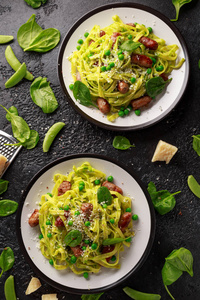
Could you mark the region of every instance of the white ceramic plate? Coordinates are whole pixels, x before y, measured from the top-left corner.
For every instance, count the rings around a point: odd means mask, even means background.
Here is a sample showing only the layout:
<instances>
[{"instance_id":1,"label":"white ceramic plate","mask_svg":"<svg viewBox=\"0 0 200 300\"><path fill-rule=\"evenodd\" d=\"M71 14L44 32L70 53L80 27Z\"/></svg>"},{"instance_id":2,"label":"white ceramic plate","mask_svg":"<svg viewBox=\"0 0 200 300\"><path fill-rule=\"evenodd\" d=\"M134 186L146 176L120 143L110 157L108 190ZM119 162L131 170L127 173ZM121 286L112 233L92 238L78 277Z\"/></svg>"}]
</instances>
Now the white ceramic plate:
<instances>
[{"instance_id":1,"label":"white ceramic plate","mask_svg":"<svg viewBox=\"0 0 200 300\"><path fill-rule=\"evenodd\" d=\"M74 293L82 294L103 291L115 286L139 269L146 259L153 243L155 231L155 215L151 200L146 190L140 181L134 173L115 161L104 156L89 154L79 154L59 159L43 168L40 172L35 175L24 192L19 207L17 215L17 233L21 249L28 262L35 272L43 279L51 285L59 289ZM49 192L53 189L54 183L52 179L55 173L59 172L65 174L72 170L73 165L79 166L87 160L94 168L99 169L108 176L112 174L115 180L115 183L123 189L125 195L131 196L132 200L132 205L134 214L138 214L139 218L134 224L135 237L132 240L131 247L126 249L121 255L121 268L117 270L102 268L98 274L90 274L88 281L82 276L77 276L70 270L59 271L53 268L39 250L39 226L33 228L29 226L28 219L30 215L38 205L42 194Z\"/></svg>"},{"instance_id":2,"label":"white ceramic plate","mask_svg":"<svg viewBox=\"0 0 200 300\"><path fill-rule=\"evenodd\" d=\"M121 3L117 4L112 4L100 7L92 11L85 15L77 22L73 26L67 34L62 43L58 59L58 74L60 83L69 102L74 108L79 113L84 117L93 123L101 127L111 130L116 130L120 131L141 129L152 125L163 119L177 104L181 98L186 88L189 76L189 58L186 45L180 33L173 23L163 15L154 9L139 4L125 3ZM71 65L68 58L76 48L78 39L83 38L86 31L90 31L95 24L100 25L102 28L111 24L113 15L118 15L124 23L130 23L137 22L153 28L154 34L162 38L166 41L166 44L177 44L179 48L178 54L180 58L185 58L185 62L179 70L173 70L170 76L173 78L172 82L168 85L166 91L159 96L156 97L156 101L152 102L148 108L142 109L142 113L139 117L134 114L134 112L123 118L119 118L113 123L109 122L106 117L96 108L89 108L79 104L75 99L72 92L69 88L69 84L73 83L71 73Z\"/></svg>"}]
</instances>

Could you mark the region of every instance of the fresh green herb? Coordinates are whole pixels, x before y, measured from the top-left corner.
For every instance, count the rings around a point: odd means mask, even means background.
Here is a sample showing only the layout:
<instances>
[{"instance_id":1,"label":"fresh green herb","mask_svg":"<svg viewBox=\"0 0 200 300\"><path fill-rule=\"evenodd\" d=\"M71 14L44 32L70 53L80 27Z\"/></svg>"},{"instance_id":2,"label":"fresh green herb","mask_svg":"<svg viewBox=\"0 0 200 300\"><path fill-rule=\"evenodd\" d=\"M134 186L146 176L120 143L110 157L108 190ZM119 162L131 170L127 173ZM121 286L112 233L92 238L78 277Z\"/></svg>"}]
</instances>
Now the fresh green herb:
<instances>
[{"instance_id":1,"label":"fresh green herb","mask_svg":"<svg viewBox=\"0 0 200 300\"><path fill-rule=\"evenodd\" d=\"M16 107L15 106L11 106L8 110L9 112L17 116L18 116L18 111ZM6 115L6 119L10 122L11 122L11 118L8 112Z\"/></svg>"},{"instance_id":2,"label":"fresh green herb","mask_svg":"<svg viewBox=\"0 0 200 300\"><path fill-rule=\"evenodd\" d=\"M12 268L15 260L13 251L12 250L10 247L5 247L0 256L0 267L2 270L0 276L1 277L3 273L7 271Z\"/></svg>"},{"instance_id":3,"label":"fresh green herb","mask_svg":"<svg viewBox=\"0 0 200 300\"><path fill-rule=\"evenodd\" d=\"M43 29L36 23L35 18L35 14L33 14L28 21L19 28L17 35L17 39L20 46L24 49L28 47L31 42L39 33L43 31Z\"/></svg>"},{"instance_id":4,"label":"fresh green herb","mask_svg":"<svg viewBox=\"0 0 200 300\"><path fill-rule=\"evenodd\" d=\"M80 81L76 81L74 84L73 90L73 94L76 100L79 100L81 105L88 106L92 105L93 106L97 107L94 103L91 98L91 95L89 90L87 86Z\"/></svg>"},{"instance_id":5,"label":"fresh green herb","mask_svg":"<svg viewBox=\"0 0 200 300\"><path fill-rule=\"evenodd\" d=\"M41 5L46 3L48 1L46 0L25 0L26 3L30 6L35 9L35 8L39 8Z\"/></svg>"},{"instance_id":6,"label":"fresh green herb","mask_svg":"<svg viewBox=\"0 0 200 300\"><path fill-rule=\"evenodd\" d=\"M97 294L93 294L87 295L82 295L81 298L83 300L97 300L105 293L101 293Z\"/></svg>"},{"instance_id":7,"label":"fresh green herb","mask_svg":"<svg viewBox=\"0 0 200 300\"><path fill-rule=\"evenodd\" d=\"M187 182L190 189L199 199L200 197L200 186L196 180L193 176L194 175L189 175L188 178Z\"/></svg>"},{"instance_id":8,"label":"fresh green herb","mask_svg":"<svg viewBox=\"0 0 200 300\"><path fill-rule=\"evenodd\" d=\"M162 277L164 285L169 295L173 300L174 298L170 293L167 287L168 286L175 282L183 273L184 272L188 272L188 273L192 278L193 276L193 257L190 251L185 248L182 247L182 248L174 250L165 258L165 263L162 270Z\"/></svg>"},{"instance_id":9,"label":"fresh green herb","mask_svg":"<svg viewBox=\"0 0 200 300\"><path fill-rule=\"evenodd\" d=\"M31 149L35 148L39 140L39 135L37 131L33 130L30 131L30 136L28 140L24 143L22 145L27 149Z\"/></svg>"},{"instance_id":10,"label":"fresh green herb","mask_svg":"<svg viewBox=\"0 0 200 300\"><path fill-rule=\"evenodd\" d=\"M6 280L4 286L4 291L6 300L17 300L15 291L14 280L14 276L10 275Z\"/></svg>"},{"instance_id":11,"label":"fresh green herb","mask_svg":"<svg viewBox=\"0 0 200 300\"><path fill-rule=\"evenodd\" d=\"M18 207L18 203L14 201L10 200L0 200L0 217L5 216L11 215L12 214L16 212L14 211L16 211Z\"/></svg>"},{"instance_id":12,"label":"fresh green herb","mask_svg":"<svg viewBox=\"0 0 200 300\"><path fill-rule=\"evenodd\" d=\"M175 7L176 13L176 17L175 19L171 19L171 21L177 21L179 17L179 13L180 9L183 5L191 2L193 0L172 0L172 2Z\"/></svg>"},{"instance_id":13,"label":"fresh green herb","mask_svg":"<svg viewBox=\"0 0 200 300\"><path fill-rule=\"evenodd\" d=\"M163 215L167 213L173 209L176 203L175 199L173 196L180 193L181 191L176 192L172 194L168 191L167 190L163 190L157 191L156 188L155 184L152 182L150 182L147 189L149 193L153 203L154 207L158 212L159 214Z\"/></svg>"},{"instance_id":14,"label":"fresh green herb","mask_svg":"<svg viewBox=\"0 0 200 300\"><path fill-rule=\"evenodd\" d=\"M52 90L48 81L47 83L47 78L45 78L39 77L35 79L31 85L30 90L30 94L32 99L34 103L40 107L44 113L50 113L54 112L57 108L58 107L58 103Z\"/></svg>"},{"instance_id":15,"label":"fresh green herb","mask_svg":"<svg viewBox=\"0 0 200 300\"><path fill-rule=\"evenodd\" d=\"M2 179L0 179L0 196L2 194L7 190L9 181Z\"/></svg>"},{"instance_id":16,"label":"fresh green herb","mask_svg":"<svg viewBox=\"0 0 200 300\"><path fill-rule=\"evenodd\" d=\"M5 86L6 88L10 88L16 85L23 79L26 74L26 65L24 62L15 73L6 81Z\"/></svg>"},{"instance_id":17,"label":"fresh green herb","mask_svg":"<svg viewBox=\"0 0 200 300\"><path fill-rule=\"evenodd\" d=\"M154 77L145 82L146 90L148 95L153 98L155 97L163 91L167 83L169 83L172 79L165 81L164 80L162 77L158 76L159 77Z\"/></svg>"},{"instance_id":18,"label":"fresh green herb","mask_svg":"<svg viewBox=\"0 0 200 300\"><path fill-rule=\"evenodd\" d=\"M66 124L62 122L58 122L54 124L53 124L49 129L45 136L43 143L43 152L48 152L50 147L54 140L57 135L60 131L65 125Z\"/></svg>"},{"instance_id":19,"label":"fresh green herb","mask_svg":"<svg viewBox=\"0 0 200 300\"><path fill-rule=\"evenodd\" d=\"M81 243L82 239L82 233L78 230L72 230L65 236L64 241L67 246L74 247L78 246Z\"/></svg>"},{"instance_id":20,"label":"fresh green herb","mask_svg":"<svg viewBox=\"0 0 200 300\"><path fill-rule=\"evenodd\" d=\"M44 53L49 51L56 47L60 40L60 31L54 28L48 28L50 29L46 29L41 32L30 42L29 46L24 49L24 51L31 51L40 52Z\"/></svg>"},{"instance_id":21,"label":"fresh green herb","mask_svg":"<svg viewBox=\"0 0 200 300\"><path fill-rule=\"evenodd\" d=\"M4 35L0 35L0 44L5 44L13 40L15 38L12 36Z\"/></svg>"},{"instance_id":22,"label":"fresh green herb","mask_svg":"<svg viewBox=\"0 0 200 300\"><path fill-rule=\"evenodd\" d=\"M199 70L200 68L200 61L199 59L198 64Z\"/></svg>"},{"instance_id":23,"label":"fresh green herb","mask_svg":"<svg viewBox=\"0 0 200 300\"><path fill-rule=\"evenodd\" d=\"M131 298L135 300L157 300L161 299L161 296L157 294L149 294L145 293L132 289L128 287L125 287L124 289L123 287L123 291Z\"/></svg>"},{"instance_id":24,"label":"fresh green herb","mask_svg":"<svg viewBox=\"0 0 200 300\"><path fill-rule=\"evenodd\" d=\"M104 186L100 186L102 187L99 187L97 191L97 195L98 203L102 204L100 203L104 202L102 203L105 204L110 205L112 202L112 196L108 188Z\"/></svg>"},{"instance_id":25,"label":"fresh green herb","mask_svg":"<svg viewBox=\"0 0 200 300\"><path fill-rule=\"evenodd\" d=\"M193 137L193 149L195 150L199 157L200 155L200 135L195 135L191 136Z\"/></svg>"},{"instance_id":26,"label":"fresh green herb","mask_svg":"<svg viewBox=\"0 0 200 300\"><path fill-rule=\"evenodd\" d=\"M128 239L130 238L109 238L104 240L103 239L102 245L105 245L103 246L107 245L111 245L115 244L120 243L127 240Z\"/></svg>"},{"instance_id":27,"label":"fresh green herb","mask_svg":"<svg viewBox=\"0 0 200 300\"><path fill-rule=\"evenodd\" d=\"M126 150L130 148L131 147L135 147L135 145L131 145L129 140L125 137L121 136L115 136L114 140L113 141L113 147L120 150Z\"/></svg>"},{"instance_id":28,"label":"fresh green herb","mask_svg":"<svg viewBox=\"0 0 200 300\"><path fill-rule=\"evenodd\" d=\"M120 47L121 50L125 51L129 51L131 52L135 50L142 45L141 43L132 41L133 40L128 40L124 42Z\"/></svg>"}]
</instances>

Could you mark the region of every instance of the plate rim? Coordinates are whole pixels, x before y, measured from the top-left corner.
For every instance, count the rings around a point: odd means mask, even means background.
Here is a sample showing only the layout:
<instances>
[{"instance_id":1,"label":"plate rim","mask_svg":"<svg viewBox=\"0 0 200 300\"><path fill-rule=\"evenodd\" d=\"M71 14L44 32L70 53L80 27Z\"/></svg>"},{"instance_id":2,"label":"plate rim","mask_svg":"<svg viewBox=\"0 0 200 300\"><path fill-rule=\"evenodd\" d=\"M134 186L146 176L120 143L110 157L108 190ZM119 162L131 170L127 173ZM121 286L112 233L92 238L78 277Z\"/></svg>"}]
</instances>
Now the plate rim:
<instances>
[{"instance_id":1,"label":"plate rim","mask_svg":"<svg viewBox=\"0 0 200 300\"><path fill-rule=\"evenodd\" d=\"M57 68L58 78L65 97L66 97L69 103L75 110L78 113L85 119L91 123L97 126L107 130L116 131L134 131L144 129L152 126L156 124L166 118L179 103L182 99L188 85L191 70L188 47L186 43L184 38L178 28L163 14L155 9L150 7L146 5L135 3L126 2L122 3L115 2L111 4L102 5L92 10L85 14L72 25L65 36L59 49L58 56L57 64ZM141 124L134 126L111 126L102 122L98 121L87 114L78 107L72 99L68 92L63 79L62 64L63 57L66 46L70 38L79 25L84 21L93 15L99 12L113 8L117 8L118 7L129 7L143 10L150 13L154 15L160 19L167 24L174 33L178 39L182 47L185 57L187 76L183 83L183 87L180 91L175 100L171 106L165 114L161 117L154 120L150 121L145 124Z\"/></svg>"},{"instance_id":2,"label":"plate rim","mask_svg":"<svg viewBox=\"0 0 200 300\"><path fill-rule=\"evenodd\" d=\"M135 172L122 163L108 156L99 154L89 153L79 153L65 156L55 160L51 162L45 166L34 175L24 190L20 200L17 212L16 219L16 233L21 252L23 255L26 261L35 273L39 275L41 279L48 283L50 285L57 289L75 294L88 294L95 293L104 292L113 288L125 281L129 277L134 273L136 273L138 270L144 263L148 257L152 248L155 239L156 221L155 208L154 210L153 204L145 186L141 180ZM118 280L104 287L91 289L77 289L65 286L53 280L44 274L34 263L30 257L26 248L23 241L21 230L21 216L23 208L27 195L35 182L39 179L38 178L51 168L60 163L78 158L95 158L107 161L112 163L122 168L134 178L142 190L146 198L150 213L151 224L151 228L148 242L145 250L139 261L137 263L127 274Z\"/></svg>"}]
</instances>

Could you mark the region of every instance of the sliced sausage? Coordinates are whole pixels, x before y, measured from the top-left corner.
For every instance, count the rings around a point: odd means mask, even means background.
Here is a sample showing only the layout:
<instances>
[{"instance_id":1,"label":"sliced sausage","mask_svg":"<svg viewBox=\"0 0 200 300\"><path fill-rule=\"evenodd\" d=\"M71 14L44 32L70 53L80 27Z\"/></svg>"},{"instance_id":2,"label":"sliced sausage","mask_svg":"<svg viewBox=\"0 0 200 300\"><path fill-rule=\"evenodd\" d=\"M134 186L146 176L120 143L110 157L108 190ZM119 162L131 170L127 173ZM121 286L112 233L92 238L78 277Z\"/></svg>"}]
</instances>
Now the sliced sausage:
<instances>
[{"instance_id":1,"label":"sliced sausage","mask_svg":"<svg viewBox=\"0 0 200 300\"><path fill-rule=\"evenodd\" d=\"M133 23L126 23L126 25L128 25L132 27L136 27L137 26Z\"/></svg>"},{"instance_id":2,"label":"sliced sausage","mask_svg":"<svg viewBox=\"0 0 200 300\"><path fill-rule=\"evenodd\" d=\"M158 47L158 43L156 41L144 36L142 36L139 40L140 44L141 43L147 48L151 50L156 50Z\"/></svg>"},{"instance_id":3,"label":"sliced sausage","mask_svg":"<svg viewBox=\"0 0 200 300\"><path fill-rule=\"evenodd\" d=\"M107 181L103 182L102 186L104 186L108 188L109 190L117 192L123 195L123 190L119 187L111 182Z\"/></svg>"},{"instance_id":4,"label":"sliced sausage","mask_svg":"<svg viewBox=\"0 0 200 300\"><path fill-rule=\"evenodd\" d=\"M55 222L55 226L58 227L63 227L64 225L64 224L61 218L59 217L58 216Z\"/></svg>"},{"instance_id":5,"label":"sliced sausage","mask_svg":"<svg viewBox=\"0 0 200 300\"><path fill-rule=\"evenodd\" d=\"M118 36L121 36L121 34L117 32L115 32L111 35L111 39L113 42L112 47L113 49L114 45L116 42Z\"/></svg>"},{"instance_id":6,"label":"sliced sausage","mask_svg":"<svg viewBox=\"0 0 200 300\"><path fill-rule=\"evenodd\" d=\"M123 214L120 219L118 223L118 226L123 233L129 224L131 220L132 216L133 215L129 212L127 212Z\"/></svg>"},{"instance_id":7,"label":"sliced sausage","mask_svg":"<svg viewBox=\"0 0 200 300\"><path fill-rule=\"evenodd\" d=\"M77 81L81 81L81 77L79 72L77 72L76 75L76 79Z\"/></svg>"},{"instance_id":8,"label":"sliced sausage","mask_svg":"<svg viewBox=\"0 0 200 300\"><path fill-rule=\"evenodd\" d=\"M145 55L136 54L132 54L131 57L131 62L140 66L143 67L149 68L152 67L153 62L150 58Z\"/></svg>"},{"instance_id":9,"label":"sliced sausage","mask_svg":"<svg viewBox=\"0 0 200 300\"><path fill-rule=\"evenodd\" d=\"M78 257L82 255L83 251L80 246L75 246L77 247L71 247L71 249L76 257Z\"/></svg>"},{"instance_id":10,"label":"sliced sausage","mask_svg":"<svg viewBox=\"0 0 200 300\"><path fill-rule=\"evenodd\" d=\"M110 112L110 105L106 99L102 98L99 97L97 100L97 104L100 111L104 114L106 114Z\"/></svg>"},{"instance_id":11,"label":"sliced sausage","mask_svg":"<svg viewBox=\"0 0 200 300\"><path fill-rule=\"evenodd\" d=\"M138 109L149 104L151 102L152 98L149 96L144 96L142 97L141 97L137 99L131 101L131 104L134 110Z\"/></svg>"},{"instance_id":12,"label":"sliced sausage","mask_svg":"<svg viewBox=\"0 0 200 300\"><path fill-rule=\"evenodd\" d=\"M117 88L120 93L124 94L128 92L129 90L129 84L124 81L119 81L117 85Z\"/></svg>"},{"instance_id":13,"label":"sliced sausage","mask_svg":"<svg viewBox=\"0 0 200 300\"><path fill-rule=\"evenodd\" d=\"M58 196L60 196L64 194L65 194L65 192L71 189L71 183L68 181L63 181L58 188Z\"/></svg>"},{"instance_id":14,"label":"sliced sausage","mask_svg":"<svg viewBox=\"0 0 200 300\"><path fill-rule=\"evenodd\" d=\"M114 245L107 245L109 246L104 246L102 250L102 254L105 254L113 251L115 247ZM108 257L107 256L106 261L109 262L112 257L112 256Z\"/></svg>"},{"instance_id":15,"label":"sliced sausage","mask_svg":"<svg viewBox=\"0 0 200 300\"><path fill-rule=\"evenodd\" d=\"M36 208L30 217L28 222L31 227L34 227L38 225L39 223L39 210L37 209Z\"/></svg>"},{"instance_id":16,"label":"sliced sausage","mask_svg":"<svg viewBox=\"0 0 200 300\"><path fill-rule=\"evenodd\" d=\"M70 211L69 210L64 212L64 217L67 219L70 215Z\"/></svg>"},{"instance_id":17,"label":"sliced sausage","mask_svg":"<svg viewBox=\"0 0 200 300\"><path fill-rule=\"evenodd\" d=\"M91 214L93 209L93 205L90 203L83 203L81 207L81 210L83 214L85 217L85 218L89 218Z\"/></svg>"},{"instance_id":18,"label":"sliced sausage","mask_svg":"<svg viewBox=\"0 0 200 300\"><path fill-rule=\"evenodd\" d=\"M104 36L106 34L105 31L101 30L100 31L100 37Z\"/></svg>"},{"instance_id":19,"label":"sliced sausage","mask_svg":"<svg viewBox=\"0 0 200 300\"><path fill-rule=\"evenodd\" d=\"M91 44L91 43L95 42L92 38L89 43L90 46Z\"/></svg>"},{"instance_id":20,"label":"sliced sausage","mask_svg":"<svg viewBox=\"0 0 200 300\"><path fill-rule=\"evenodd\" d=\"M163 78L164 81L167 81L168 79L168 75L165 73L161 73L163 74L158 75Z\"/></svg>"}]
</instances>

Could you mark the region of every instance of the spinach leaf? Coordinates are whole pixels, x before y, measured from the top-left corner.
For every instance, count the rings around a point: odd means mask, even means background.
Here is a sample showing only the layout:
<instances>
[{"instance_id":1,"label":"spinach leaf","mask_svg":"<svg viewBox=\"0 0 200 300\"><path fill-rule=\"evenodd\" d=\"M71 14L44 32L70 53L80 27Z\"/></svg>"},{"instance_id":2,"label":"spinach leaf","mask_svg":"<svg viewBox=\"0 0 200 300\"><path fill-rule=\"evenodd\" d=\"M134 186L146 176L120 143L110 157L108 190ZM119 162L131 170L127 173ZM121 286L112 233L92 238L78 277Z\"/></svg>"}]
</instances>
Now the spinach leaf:
<instances>
[{"instance_id":1,"label":"spinach leaf","mask_svg":"<svg viewBox=\"0 0 200 300\"><path fill-rule=\"evenodd\" d=\"M188 249L182 247L182 248L174 250L165 258L165 263L162 270L162 277L164 285L168 293L172 299L174 299L172 295L170 293L167 287L173 283L182 275L184 271L188 273L192 278L193 274L193 257L191 253Z\"/></svg>"},{"instance_id":2,"label":"spinach leaf","mask_svg":"<svg viewBox=\"0 0 200 300\"><path fill-rule=\"evenodd\" d=\"M60 39L60 31L54 28L48 28L50 29L46 29L41 32L31 40L30 44L24 49L24 51L28 51L43 52L41 53L47 52L54 48L59 43Z\"/></svg>"},{"instance_id":3,"label":"spinach leaf","mask_svg":"<svg viewBox=\"0 0 200 300\"><path fill-rule=\"evenodd\" d=\"M161 299L161 296L157 294L149 294L145 293L132 289L128 287L125 287L124 289L123 287L123 291L131 298L135 300L157 300Z\"/></svg>"},{"instance_id":4,"label":"spinach leaf","mask_svg":"<svg viewBox=\"0 0 200 300\"><path fill-rule=\"evenodd\" d=\"M80 81L76 81L74 84L73 89L73 94L76 100L79 100L80 104L85 106L89 106L91 105L97 107L94 103L91 98L91 95L89 90L87 86Z\"/></svg>"},{"instance_id":5,"label":"spinach leaf","mask_svg":"<svg viewBox=\"0 0 200 300\"><path fill-rule=\"evenodd\" d=\"M25 0L26 3L33 8L38 8L42 5L40 4L44 4L48 1L46 0Z\"/></svg>"},{"instance_id":6,"label":"spinach leaf","mask_svg":"<svg viewBox=\"0 0 200 300\"><path fill-rule=\"evenodd\" d=\"M200 135L195 135L191 136L193 137L193 149L195 150L199 157L200 155Z\"/></svg>"},{"instance_id":7,"label":"spinach leaf","mask_svg":"<svg viewBox=\"0 0 200 300\"><path fill-rule=\"evenodd\" d=\"M65 236L64 241L67 246L74 247L78 246L81 243L82 239L82 233L78 230L72 230Z\"/></svg>"},{"instance_id":8,"label":"spinach leaf","mask_svg":"<svg viewBox=\"0 0 200 300\"><path fill-rule=\"evenodd\" d=\"M0 277L2 276L3 272L5 272L12 268L13 265L15 260L13 251L12 250L10 247L5 247L0 256L0 267L2 270L1 275L0 273Z\"/></svg>"},{"instance_id":9,"label":"spinach leaf","mask_svg":"<svg viewBox=\"0 0 200 300\"><path fill-rule=\"evenodd\" d=\"M81 298L83 300L97 300L105 293L101 293L97 294L93 294L87 295L82 295Z\"/></svg>"},{"instance_id":10,"label":"spinach leaf","mask_svg":"<svg viewBox=\"0 0 200 300\"><path fill-rule=\"evenodd\" d=\"M200 68L200 61L199 59L198 64L199 70Z\"/></svg>"},{"instance_id":11,"label":"spinach leaf","mask_svg":"<svg viewBox=\"0 0 200 300\"><path fill-rule=\"evenodd\" d=\"M150 182L147 189L149 193L153 203L154 207L158 212L159 214L163 215L167 213L173 209L176 203L175 199L173 196L181 192L181 191L176 192L172 194L169 191L165 190L157 191L156 188L155 184L152 182Z\"/></svg>"},{"instance_id":12,"label":"spinach leaf","mask_svg":"<svg viewBox=\"0 0 200 300\"><path fill-rule=\"evenodd\" d=\"M142 45L141 43L132 41L133 40L128 40L126 41L119 47L120 49L125 51L129 51L131 52L135 50L141 45Z\"/></svg>"},{"instance_id":13,"label":"spinach leaf","mask_svg":"<svg viewBox=\"0 0 200 300\"><path fill-rule=\"evenodd\" d=\"M14 115L18 116L18 111L16 107L15 106L11 106L8 110L9 112L14 114ZM11 122L11 118L8 112L6 115L6 119L10 122Z\"/></svg>"},{"instance_id":14,"label":"spinach leaf","mask_svg":"<svg viewBox=\"0 0 200 300\"><path fill-rule=\"evenodd\" d=\"M16 211L18 207L18 203L14 201L10 200L0 200L0 214L1 218L3 216L7 216L12 214Z\"/></svg>"},{"instance_id":15,"label":"spinach leaf","mask_svg":"<svg viewBox=\"0 0 200 300\"><path fill-rule=\"evenodd\" d=\"M129 239L129 237L127 238L110 238L103 240L102 245L105 245L103 246L107 245L111 245L115 244L120 243L127 240L128 239Z\"/></svg>"},{"instance_id":16,"label":"spinach leaf","mask_svg":"<svg viewBox=\"0 0 200 300\"><path fill-rule=\"evenodd\" d=\"M175 19L171 19L171 21L176 21L178 20L180 8L185 4L189 3L193 0L172 0L172 2L175 7L176 13L176 17Z\"/></svg>"},{"instance_id":17,"label":"spinach leaf","mask_svg":"<svg viewBox=\"0 0 200 300\"><path fill-rule=\"evenodd\" d=\"M130 148L131 147L135 147L135 145L131 145L129 140L125 137L121 136L115 136L114 140L113 141L113 147L120 150L126 150Z\"/></svg>"},{"instance_id":18,"label":"spinach leaf","mask_svg":"<svg viewBox=\"0 0 200 300\"><path fill-rule=\"evenodd\" d=\"M47 78L45 78L39 77L35 79L31 85L30 90L30 94L32 99L34 103L40 107L44 113L50 113L54 112L57 108L58 107L58 103L52 90L48 81L47 83Z\"/></svg>"},{"instance_id":19,"label":"spinach leaf","mask_svg":"<svg viewBox=\"0 0 200 300\"><path fill-rule=\"evenodd\" d=\"M105 204L110 205L112 202L112 196L108 188L104 186L102 186L98 188L97 193L97 197L98 203L103 204Z\"/></svg>"},{"instance_id":20,"label":"spinach leaf","mask_svg":"<svg viewBox=\"0 0 200 300\"><path fill-rule=\"evenodd\" d=\"M2 194L7 190L9 181L2 179L0 179L0 196Z\"/></svg>"},{"instance_id":21,"label":"spinach leaf","mask_svg":"<svg viewBox=\"0 0 200 300\"><path fill-rule=\"evenodd\" d=\"M167 83L171 81L172 79L165 81L164 80L162 77L158 76L159 77L154 77L145 82L146 90L147 94L151 97L153 98L155 97L163 91Z\"/></svg>"},{"instance_id":22,"label":"spinach leaf","mask_svg":"<svg viewBox=\"0 0 200 300\"><path fill-rule=\"evenodd\" d=\"M200 186L196 180L193 176L194 175L189 175L188 178L187 182L190 189L194 194L195 195L199 198L200 198Z\"/></svg>"},{"instance_id":23,"label":"spinach leaf","mask_svg":"<svg viewBox=\"0 0 200 300\"><path fill-rule=\"evenodd\" d=\"M37 131L33 130L30 131L30 136L28 140L24 143L21 144L27 149L31 149L35 148L39 140L39 135Z\"/></svg>"},{"instance_id":24,"label":"spinach leaf","mask_svg":"<svg viewBox=\"0 0 200 300\"><path fill-rule=\"evenodd\" d=\"M28 47L31 42L39 33L43 31L43 29L36 23L35 18L35 14L33 14L28 21L19 28L17 35L17 39L20 46L24 49Z\"/></svg>"}]
</instances>

